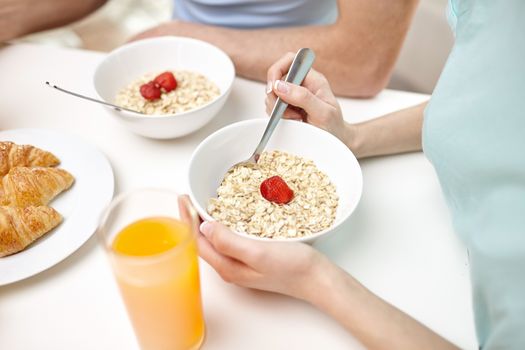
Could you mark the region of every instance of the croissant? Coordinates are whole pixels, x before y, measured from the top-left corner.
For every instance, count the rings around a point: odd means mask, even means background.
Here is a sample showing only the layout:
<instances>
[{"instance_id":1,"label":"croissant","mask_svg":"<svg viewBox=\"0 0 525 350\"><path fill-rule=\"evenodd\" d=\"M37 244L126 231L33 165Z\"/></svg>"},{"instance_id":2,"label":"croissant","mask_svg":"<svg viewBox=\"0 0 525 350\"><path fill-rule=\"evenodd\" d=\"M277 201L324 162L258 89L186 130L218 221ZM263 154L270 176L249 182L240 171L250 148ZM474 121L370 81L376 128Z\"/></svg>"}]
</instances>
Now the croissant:
<instances>
[{"instance_id":1,"label":"croissant","mask_svg":"<svg viewBox=\"0 0 525 350\"><path fill-rule=\"evenodd\" d=\"M30 145L18 145L9 141L0 141L0 176L3 176L8 173L10 169L19 166L29 167L38 166L46 167L55 166L60 163L59 159L51 153L40 149Z\"/></svg>"},{"instance_id":2,"label":"croissant","mask_svg":"<svg viewBox=\"0 0 525 350\"><path fill-rule=\"evenodd\" d=\"M58 225L62 220L61 215L51 207L43 206L30 206L25 208L0 206L0 257L16 253L24 249L34 241Z\"/></svg>"},{"instance_id":3,"label":"croissant","mask_svg":"<svg viewBox=\"0 0 525 350\"><path fill-rule=\"evenodd\" d=\"M37 167L33 168L21 167L11 168L8 174L4 176L0 182L0 205L24 207L34 205L36 206L48 204L54 197L72 185L74 177L65 170L58 168L47 168Z\"/></svg>"}]
</instances>

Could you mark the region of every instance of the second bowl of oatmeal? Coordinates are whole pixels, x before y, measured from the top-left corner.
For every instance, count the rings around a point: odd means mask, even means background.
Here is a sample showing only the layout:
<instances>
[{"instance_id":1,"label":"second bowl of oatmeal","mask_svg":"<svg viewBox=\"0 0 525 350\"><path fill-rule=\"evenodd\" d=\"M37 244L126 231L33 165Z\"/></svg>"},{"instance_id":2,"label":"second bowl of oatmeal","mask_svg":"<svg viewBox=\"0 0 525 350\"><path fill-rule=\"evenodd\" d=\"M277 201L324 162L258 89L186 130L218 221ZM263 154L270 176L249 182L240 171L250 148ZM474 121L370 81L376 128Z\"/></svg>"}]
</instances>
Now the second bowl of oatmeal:
<instances>
[{"instance_id":1,"label":"second bowl of oatmeal","mask_svg":"<svg viewBox=\"0 0 525 350\"><path fill-rule=\"evenodd\" d=\"M151 138L164 139L176 138L193 132L205 125L218 113L226 101L231 89L235 75L233 63L222 50L206 42L194 39L171 36L147 39L129 43L109 53L98 66L94 75L94 87L101 99L119 106L145 113L140 114L124 111L116 111L111 108L107 108L118 120L134 133Z\"/></svg>"},{"instance_id":2,"label":"second bowl of oatmeal","mask_svg":"<svg viewBox=\"0 0 525 350\"><path fill-rule=\"evenodd\" d=\"M230 166L249 156L257 144L267 124L267 117L234 123L219 130L207 137L197 148L190 159L189 174L189 191L191 199L203 219L221 221L237 233L258 240L300 241L310 243L339 229L349 218L360 200L362 188L361 169L353 153L338 139L325 131L301 122L281 120L256 168L239 167L225 175Z\"/></svg>"}]
</instances>

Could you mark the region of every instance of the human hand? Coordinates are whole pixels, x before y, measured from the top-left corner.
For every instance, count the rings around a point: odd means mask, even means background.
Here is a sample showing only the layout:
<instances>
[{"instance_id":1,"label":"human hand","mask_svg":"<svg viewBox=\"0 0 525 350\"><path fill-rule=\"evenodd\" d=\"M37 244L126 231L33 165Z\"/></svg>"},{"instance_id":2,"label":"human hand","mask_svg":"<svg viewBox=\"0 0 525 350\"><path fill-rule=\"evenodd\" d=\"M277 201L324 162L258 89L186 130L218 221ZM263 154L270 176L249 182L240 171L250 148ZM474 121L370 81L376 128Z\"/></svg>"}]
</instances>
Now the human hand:
<instances>
[{"instance_id":1,"label":"human hand","mask_svg":"<svg viewBox=\"0 0 525 350\"><path fill-rule=\"evenodd\" d=\"M311 301L316 292L316 280L318 272L322 270L322 265L328 261L325 257L311 247L302 243L280 242L261 242L242 237L234 233L222 224L214 222L203 222L200 229L202 234L198 238L199 251L202 258L210 264L226 282L234 283L241 286L280 293L301 299Z\"/></svg>"},{"instance_id":2,"label":"human hand","mask_svg":"<svg viewBox=\"0 0 525 350\"><path fill-rule=\"evenodd\" d=\"M301 86L288 83L281 80L286 74L290 67L294 57L294 53L288 53L271 66L267 73L267 77L268 85L267 89L266 108L267 113L270 114L278 96L289 105L283 115L284 118L296 120L301 120L325 130L337 137L342 141L349 146L352 139L353 126L344 122L341 109L334 95L326 78L320 73L313 69L308 73Z\"/></svg>"}]
</instances>

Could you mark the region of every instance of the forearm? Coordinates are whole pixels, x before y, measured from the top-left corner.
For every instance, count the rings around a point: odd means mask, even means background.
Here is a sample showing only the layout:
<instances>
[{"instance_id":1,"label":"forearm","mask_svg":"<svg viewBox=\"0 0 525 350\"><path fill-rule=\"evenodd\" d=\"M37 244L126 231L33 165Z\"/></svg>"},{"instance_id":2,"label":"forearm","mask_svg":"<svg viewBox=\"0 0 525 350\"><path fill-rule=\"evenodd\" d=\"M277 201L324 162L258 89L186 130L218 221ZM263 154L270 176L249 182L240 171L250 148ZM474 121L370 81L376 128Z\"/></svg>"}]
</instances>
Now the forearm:
<instances>
[{"instance_id":1,"label":"forearm","mask_svg":"<svg viewBox=\"0 0 525 350\"><path fill-rule=\"evenodd\" d=\"M311 291L307 298L312 304L335 319L365 345L368 349L456 349L455 346L425 326L373 294L347 273L326 259L315 267L316 271L312 282L317 288Z\"/></svg>"},{"instance_id":2,"label":"forearm","mask_svg":"<svg viewBox=\"0 0 525 350\"><path fill-rule=\"evenodd\" d=\"M386 115L372 120L357 124L347 124L347 130L346 143L355 153L357 158L361 158L417 151L421 150L422 146L422 132L423 116L427 101L425 103Z\"/></svg>"},{"instance_id":3,"label":"forearm","mask_svg":"<svg viewBox=\"0 0 525 350\"><path fill-rule=\"evenodd\" d=\"M223 49L234 61L238 75L251 79L266 81L266 73L271 64L288 52L294 52L303 47L311 47L317 55L314 67L328 78L334 92L338 95L354 97L370 97L378 93L387 83L398 55L412 16L417 4L417 0L409 0L386 3L382 0L356 1L345 0L339 2L339 18L335 24L327 25L245 30L219 27L180 21L172 21L139 35L138 38L162 35L177 35L191 37L207 41Z\"/></svg>"},{"instance_id":4,"label":"forearm","mask_svg":"<svg viewBox=\"0 0 525 350\"><path fill-rule=\"evenodd\" d=\"M255 30L240 30L189 24L194 27L190 35L199 39L208 41L222 48L233 60L236 68L237 74L246 78L265 82L267 70L270 66L287 52L295 52L302 47L311 47L316 54L315 68L324 74L330 82L334 93L345 96L358 97L367 97L372 95L383 87L389 76L389 72L385 73L379 70L389 68L375 60L367 50L359 50L343 52L344 47L339 44L335 26L312 26L288 28L279 28ZM358 38L353 39L351 34L347 38L349 45Z\"/></svg>"},{"instance_id":5,"label":"forearm","mask_svg":"<svg viewBox=\"0 0 525 350\"><path fill-rule=\"evenodd\" d=\"M0 42L12 39L27 34L64 25L79 19L93 11L105 3L107 0L88 0L82 1L60 0L35 1L27 0L0 0Z\"/></svg>"}]
</instances>

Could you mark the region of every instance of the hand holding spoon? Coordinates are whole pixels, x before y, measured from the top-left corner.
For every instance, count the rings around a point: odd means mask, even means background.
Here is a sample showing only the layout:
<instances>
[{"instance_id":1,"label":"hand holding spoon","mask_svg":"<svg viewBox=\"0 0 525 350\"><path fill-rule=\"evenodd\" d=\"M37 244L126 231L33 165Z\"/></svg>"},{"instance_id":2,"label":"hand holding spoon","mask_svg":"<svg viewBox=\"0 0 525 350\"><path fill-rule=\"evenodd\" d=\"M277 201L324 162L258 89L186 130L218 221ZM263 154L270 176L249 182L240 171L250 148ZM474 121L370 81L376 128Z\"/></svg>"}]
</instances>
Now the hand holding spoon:
<instances>
[{"instance_id":1,"label":"hand holding spoon","mask_svg":"<svg viewBox=\"0 0 525 350\"><path fill-rule=\"evenodd\" d=\"M277 98L270 117L268 124L258 145L252 155L247 159L237 163L230 168L228 172L233 168L240 165L245 165L252 166L256 165L259 158L266 146L271 136L288 105L287 103L278 98ZM315 57L313 50L306 48L302 48L296 54L286 77L284 80L289 83L300 85L303 81L310 69L314 61Z\"/></svg>"}]
</instances>

